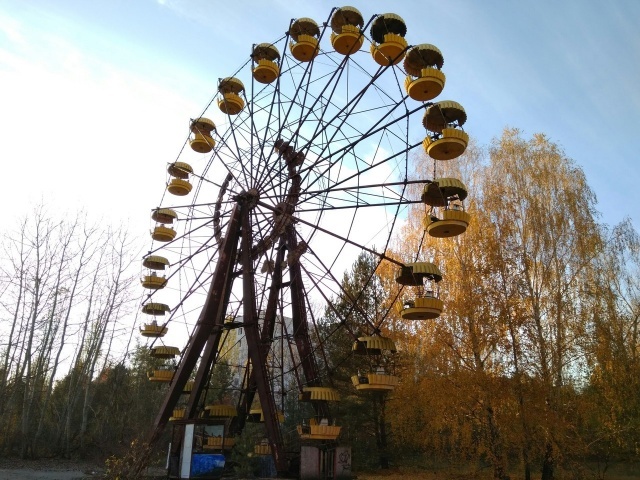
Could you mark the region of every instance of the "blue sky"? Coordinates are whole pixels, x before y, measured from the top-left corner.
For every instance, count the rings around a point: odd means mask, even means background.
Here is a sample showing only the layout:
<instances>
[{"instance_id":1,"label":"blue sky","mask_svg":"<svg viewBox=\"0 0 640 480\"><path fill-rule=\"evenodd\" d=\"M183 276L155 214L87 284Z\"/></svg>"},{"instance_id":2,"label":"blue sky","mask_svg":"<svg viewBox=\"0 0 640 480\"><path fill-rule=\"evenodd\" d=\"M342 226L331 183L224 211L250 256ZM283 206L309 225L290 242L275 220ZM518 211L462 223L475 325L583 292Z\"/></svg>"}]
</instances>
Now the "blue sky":
<instances>
[{"instance_id":1,"label":"blue sky","mask_svg":"<svg viewBox=\"0 0 640 480\"><path fill-rule=\"evenodd\" d=\"M217 80L234 72L248 57L252 44L277 40L287 29L291 18L304 16L325 22L333 4L326 2L277 1L271 2L192 0L55 0L0 1L0 157L5 170L5 186L0 192L0 200L12 214L20 214L40 199L56 210L73 211L83 207L97 216L129 223L132 230L147 229L149 211L159 200L166 176L164 166L175 158L184 140L189 118L196 117L215 94ZM464 105L469 117L465 130L486 145L507 126L519 127L527 135L543 131L583 168L597 195L604 223L614 224L629 215L639 224L640 92L640 2L634 0L498 1L451 0L446 2L418 1L353 3L368 18L375 13L396 12L407 21L409 44L433 43L444 53L447 84L441 99L455 99Z\"/></svg>"}]
</instances>

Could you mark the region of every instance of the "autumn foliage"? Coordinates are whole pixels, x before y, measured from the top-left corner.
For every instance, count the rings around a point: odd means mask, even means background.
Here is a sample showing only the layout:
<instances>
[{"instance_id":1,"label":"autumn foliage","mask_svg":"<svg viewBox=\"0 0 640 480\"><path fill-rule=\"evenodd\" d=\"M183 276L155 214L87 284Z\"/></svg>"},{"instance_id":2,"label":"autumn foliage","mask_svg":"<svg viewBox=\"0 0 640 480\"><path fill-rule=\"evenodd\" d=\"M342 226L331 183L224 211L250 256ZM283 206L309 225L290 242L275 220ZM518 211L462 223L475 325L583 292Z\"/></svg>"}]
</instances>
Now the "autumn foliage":
<instances>
[{"instance_id":1,"label":"autumn foliage","mask_svg":"<svg viewBox=\"0 0 640 480\"><path fill-rule=\"evenodd\" d=\"M444 314L437 320L404 324L393 322L395 336L405 355L403 380L389 401L389 418L397 455L435 465L447 462L490 466L493 478L505 479L517 472L521 478L584 478L586 465L598 465L603 471L610 462L637 460L640 385L638 322L640 318L639 239L629 220L611 230L599 222L595 197L581 169L543 134L526 140L518 130L507 130L485 151L473 146L461 161L462 171L447 170L446 174L460 177L469 187L472 222L464 235L450 239L432 239L425 235L421 220L425 213L417 207L412 211L392 254L408 261L434 261L444 275L440 293L445 302ZM391 296L396 295L392 268L382 266L378 271ZM432 165L426 158L417 158L417 165L427 174Z\"/></svg>"}]
</instances>

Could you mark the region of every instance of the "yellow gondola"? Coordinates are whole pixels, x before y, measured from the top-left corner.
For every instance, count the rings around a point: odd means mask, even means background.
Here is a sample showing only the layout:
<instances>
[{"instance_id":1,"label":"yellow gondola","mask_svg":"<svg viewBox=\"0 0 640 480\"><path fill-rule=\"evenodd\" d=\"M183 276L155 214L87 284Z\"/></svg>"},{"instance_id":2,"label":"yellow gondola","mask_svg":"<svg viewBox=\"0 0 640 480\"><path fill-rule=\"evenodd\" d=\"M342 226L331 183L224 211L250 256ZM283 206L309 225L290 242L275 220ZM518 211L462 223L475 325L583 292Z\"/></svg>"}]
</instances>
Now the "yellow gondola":
<instances>
[{"instance_id":1,"label":"yellow gondola","mask_svg":"<svg viewBox=\"0 0 640 480\"><path fill-rule=\"evenodd\" d=\"M330 38L333 48L339 53L343 55L349 55L358 51L362 46L364 42L364 36L361 30L365 24L361 12L354 7L346 6L337 9L332 16L331 21L331 27L333 31Z\"/></svg>"},{"instance_id":2,"label":"yellow gondola","mask_svg":"<svg viewBox=\"0 0 640 480\"><path fill-rule=\"evenodd\" d=\"M205 406L205 410L209 417L214 417L229 418L237 416L237 410L235 406L224 404L213 404Z\"/></svg>"},{"instance_id":3,"label":"yellow gondola","mask_svg":"<svg viewBox=\"0 0 640 480\"><path fill-rule=\"evenodd\" d=\"M352 382L357 390L382 391L388 391L393 390L398 383L400 378L388 372L383 365L387 363L388 356L396 353L396 346L392 339L376 334L373 335L360 337L354 342L352 350L355 354L362 355L367 355L371 357L373 368L372 372L364 375L359 372L352 376Z\"/></svg>"},{"instance_id":4,"label":"yellow gondola","mask_svg":"<svg viewBox=\"0 0 640 480\"><path fill-rule=\"evenodd\" d=\"M188 180L189 175L193 173L192 167L188 164L184 162L175 162L168 165L167 172L173 177L167 186L167 190L171 193L177 196L184 196L189 194L192 190L192 186Z\"/></svg>"},{"instance_id":5,"label":"yellow gondola","mask_svg":"<svg viewBox=\"0 0 640 480\"><path fill-rule=\"evenodd\" d=\"M174 374L174 370L161 369L150 371L148 373L148 380L155 382L171 382Z\"/></svg>"},{"instance_id":6,"label":"yellow gondola","mask_svg":"<svg viewBox=\"0 0 640 480\"><path fill-rule=\"evenodd\" d=\"M371 336L367 336L359 337L353 344L352 350L355 354L366 355L380 355L384 352L395 353L396 351L395 343L392 339L378 335Z\"/></svg>"},{"instance_id":7,"label":"yellow gondola","mask_svg":"<svg viewBox=\"0 0 640 480\"><path fill-rule=\"evenodd\" d=\"M370 31L371 37L374 40L371 46L370 50L375 62L382 66L394 65L400 62L404 57L406 49L408 45L405 37L407 30L406 25L403 19L398 15L391 13L386 13L376 17L372 24Z\"/></svg>"},{"instance_id":8,"label":"yellow gondola","mask_svg":"<svg viewBox=\"0 0 640 480\"><path fill-rule=\"evenodd\" d=\"M169 164L167 168L167 172L173 177L186 180L193 173L193 169L188 163L182 162L174 162Z\"/></svg>"},{"instance_id":9,"label":"yellow gondola","mask_svg":"<svg viewBox=\"0 0 640 480\"><path fill-rule=\"evenodd\" d=\"M264 423L264 414L262 408L252 408L248 414L247 421L255 423ZM284 413L278 410L277 414L278 422L283 424L284 420Z\"/></svg>"},{"instance_id":10,"label":"yellow gondola","mask_svg":"<svg viewBox=\"0 0 640 480\"><path fill-rule=\"evenodd\" d=\"M157 316L164 316L165 312L169 312L170 308L167 304L151 302L142 306L142 312L146 314Z\"/></svg>"},{"instance_id":11,"label":"yellow gondola","mask_svg":"<svg viewBox=\"0 0 640 480\"><path fill-rule=\"evenodd\" d=\"M320 30L316 22L310 18L305 18L296 19L292 24L289 32L292 40L289 46L291 52L294 58L301 62L308 62L317 56L319 49L319 42L318 38L320 34Z\"/></svg>"},{"instance_id":12,"label":"yellow gondola","mask_svg":"<svg viewBox=\"0 0 640 480\"><path fill-rule=\"evenodd\" d=\"M379 373L368 373L364 375L353 375L351 378L353 384L357 390L380 391L389 391L395 389L399 382L399 377L397 376L388 374L381 370L378 370Z\"/></svg>"},{"instance_id":13,"label":"yellow gondola","mask_svg":"<svg viewBox=\"0 0 640 480\"><path fill-rule=\"evenodd\" d=\"M177 218L177 214L174 210L167 208L157 208L152 212L151 219L159 223L166 224L172 224Z\"/></svg>"},{"instance_id":14,"label":"yellow gondola","mask_svg":"<svg viewBox=\"0 0 640 480\"><path fill-rule=\"evenodd\" d=\"M442 279L442 274L434 263L424 262L407 263L404 267L401 267L396 278L396 282L407 287L413 287L414 292L413 295L402 303L397 303L397 308L403 319L412 320L422 320L431 319L439 317L443 309L443 303L434 292L433 287L429 288L425 286L425 281L431 283L439 283Z\"/></svg>"},{"instance_id":15,"label":"yellow gondola","mask_svg":"<svg viewBox=\"0 0 640 480\"><path fill-rule=\"evenodd\" d=\"M187 381L185 385L182 390L183 395L184 394L188 394L191 393L195 385L195 382L193 381Z\"/></svg>"},{"instance_id":16,"label":"yellow gondola","mask_svg":"<svg viewBox=\"0 0 640 480\"><path fill-rule=\"evenodd\" d=\"M327 419L321 419L319 423L315 421L317 420L313 418L309 420L309 425L297 425L297 432L302 440L335 440L339 437L341 430L341 426L329 425Z\"/></svg>"},{"instance_id":17,"label":"yellow gondola","mask_svg":"<svg viewBox=\"0 0 640 480\"><path fill-rule=\"evenodd\" d=\"M396 278L396 282L402 285L409 286L422 286L425 278L437 282L442 281L442 274L435 264L428 262L416 262L414 263L409 263L402 267L400 269Z\"/></svg>"},{"instance_id":18,"label":"yellow gondola","mask_svg":"<svg viewBox=\"0 0 640 480\"><path fill-rule=\"evenodd\" d=\"M190 145L193 150L199 153L209 153L215 146L215 141L212 136L212 133L215 129L215 123L209 119L201 117L191 121L190 129L194 136L190 141Z\"/></svg>"},{"instance_id":19,"label":"yellow gondola","mask_svg":"<svg viewBox=\"0 0 640 480\"><path fill-rule=\"evenodd\" d=\"M185 196L189 194L192 189L192 185L188 180L184 180L179 178L173 178L167 186L167 190L172 194L178 196Z\"/></svg>"},{"instance_id":20,"label":"yellow gondola","mask_svg":"<svg viewBox=\"0 0 640 480\"><path fill-rule=\"evenodd\" d=\"M455 203L452 208L449 208L442 211L440 217L436 216L426 216L426 228L429 235L436 238L446 238L456 236L465 232L469 224L471 216L465 211L461 205L456 207Z\"/></svg>"},{"instance_id":21,"label":"yellow gondola","mask_svg":"<svg viewBox=\"0 0 640 480\"><path fill-rule=\"evenodd\" d=\"M408 75L405 80L405 89L410 98L419 101L430 101L439 95L443 90L445 83L445 75L440 71L443 65L444 61L443 57L439 49L433 45L427 44L420 44L409 49L406 54L404 62L404 68Z\"/></svg>"},{"instance_id":22,"label":"yellow gondola","mask_svg":"<svg viewBox=\"0 0 640 480\"><path fill-rule=\"evenodd\" d=\"M422 202L433 207L444 207L453 201L464 201L468 195L467 187L459 180L455 178L436 178L424 186L421 198Z\"/></svg>"},{"instance_id":23,"label":"yellow gondola","mask_svg":"<svg viewBox=\"0 0 640 480\"><path fill-rule=\"evenodd\" d=\"M179 408L173 410L172 415L169 419L169 421L174 421L179 420L185 418L186 414L186 408Z\"/></svg>"},{"instance_id":24,"label":"yellow gondola","mask_svg":"<svg viewBox=\"0 0 640 480\"><path fill-rule=\"evenodd\" d=\"M271 448L267 441L264 441L259 444L254 445L254 454L257 455L261 456L266 455L271 455Z\"/></svg>"},{"instance_id":25,"label":"yellow gondola","mask_svg":"<svg viewBox=\"0 0 640 480\"><path fill-rule=\"evenodd\" d=\"M143 266L150 269L155 270L165 270L169 265L169 261L164 257L156 255L149 255L143 259Z\"/></svg>"},{"instance_id":26,"label":"yellow gondola","mask_svg":"<svg viewBox=\"0 0 640 480\"><path fill-rule=\"evenodd\" d=\"M410 320L426 320L438 318L441 314L443 310L443 302L432 293L434 292L429 292L422 296L418 296L411 300L405 301L402 306L401 315L403 319Z\"/></svg>"},{"instance_id":27,"label":"yellow gondola","mask_svg":"<svg viewBox=\"0 0 640 480\"><path fill-rule=\"evenodd\" d=\"M254 47L252 55L253 60L256 65L253 69L253 76L256 81L265 84L271 83L278 78L280 71L276 60L280 58L279 50L274 45L267 43L261 43Z\"/></svg>"},{"instance_id":28,"label":"yellow gondola","mask_svg":"<svg viewBox=\"0 0 640 480\"><path fill-rule=\"evenodd\" d=\"M437 238L443 238L456 236L465 232L472 217L465 211L463 202L468 194L466 187L460 180L453 178L438 178L426 184L423 190L422 201L433 208L425 215L425 228L430 235Z\"/></svg>"},{"instance_id":29,"label":"yellow gondola","mask_svg":"<svg viewBox=\"0 0 640 480\"><path fill-rule=\"evenodd\" d=\"M203 449L208 450L228 450L235 446L237 440L233 437L207 437L207 444L203 445Z\"/></svg>"},{"instance_id":30,"label":"yellow gondola","mask_svg":"<svg viewBox=\"0 0 640 480\"><path fill-rule=\"evenodd\" d=\"M180 355L180 349L176 347L166 346L156 346L150 348L150 355L155 358L167 359L171 359L176 357L176 356Z\"/></svg>"},{"instance_id":31,"label":"yellow gondola","mask_svg":"<svg viewBox=\"0 0 640 480\"><path fill-rule=\"evenodd\" d=\"M162 242L168 242L172 240L176 237L177 232L173 228L167 227L161 225L157 225L151 233L152 238L157 241Z\"/></svg>"},{"instance_id":32,"label":"yellow gondola","mask_svg":"<svg viewBox=\"0 0 640 480\"><path fill-rule=\"evenodd\" d=\"M205 135L200 133L196 133L192 139L190 139L190 145L193 150L199 153L208 153L212 151L215 146L215 140L210 136Z\"/></svg>"},{"instance_id":33,"label":"yellow gondola","mask_svg":"<svg viewBox=\"0 0 640 480\"><path fill-rule=\"evenodd\" d=\"M427 135L422 143L425 151L428 155L436 160L450 160L458 157L465 151L469 140L468 134L461 129L462 125L466 122L467 117L463 107L459 103L452 101L441 101L433 104L426 109L423 119L423 124L427 130Z\"/></svg>"},{"instance_id":34,"label":"yellow gondola","mask_svg":"<svg viewBox=\"0 0 640 480\"><path fill-rule=\"evenodd\" d=\"M168 281L168 279L164 277L157 276L154 271L150 275L146 275L141 278L141 283L144 288L155 290L161 289L165 287Z\"/></svg>"},{"instance_id":35,"label":"yellow gondola","mask_svg":"<svg viewBox=\"0 0 640 480\"><path fill-rule=\"evenodd\" d=\"M204 448L210 450L227 450L235 446L236 440L233 436L228 436L229 427L231 420L237 416L237 410L233 405L225 404L211 404L204 407L204 418L210 419L214 419L214 423L218 425L223 425L224 433L221 435L208 437Z\"/></svg>"},{"instance_id":36,"label":"yellow gondola","mask_svg":"<svg viewBox=\"0 0 640 480\"><path fill-rule=\"evenodd\" d=\"M155 338L159 338L165 336L169 329L165 326L160 325L155 321L151 322L153 323L148 324L144 324L140 328L140 334L145 337Z\"/></svg>"},{"instance_id":37,"label":"yellow gondola","mask_svg":"<svg viewBox=\"0 0 640 480\"><path fill-rule=\"evenodd\" d=\"M328 401L333 402L340 401L339 393L335 389L327 387L303 387L303 391L299 395L299 401L309 402L318 401Z\"/></svg>"},{"instance_id":38,"label":"yellow gondola","mask_svg":"<svg viewBox=\"0 0 640 480\"><path fill-rule=\"evenodd\" d=\"M229 115L237 115L244 107L245 103L240 95L244 90L244 85L238 78L232 77L228 77L221 80L218 86L218 90L223 98L219 98L217 103L220 110Z\"/></svg>"},{"instance_id":39,"label":"yellow gondola","mask_svg":"<svg viewBox=\"0 0 640 480\"><path fill-rule=\"evenodd\" d=\"M211 120L202 116L191 121L190 128L191 132L195 134L198 133L204 134L210 136L215 129L215 123Z\"/></svg>"}]
</instances>

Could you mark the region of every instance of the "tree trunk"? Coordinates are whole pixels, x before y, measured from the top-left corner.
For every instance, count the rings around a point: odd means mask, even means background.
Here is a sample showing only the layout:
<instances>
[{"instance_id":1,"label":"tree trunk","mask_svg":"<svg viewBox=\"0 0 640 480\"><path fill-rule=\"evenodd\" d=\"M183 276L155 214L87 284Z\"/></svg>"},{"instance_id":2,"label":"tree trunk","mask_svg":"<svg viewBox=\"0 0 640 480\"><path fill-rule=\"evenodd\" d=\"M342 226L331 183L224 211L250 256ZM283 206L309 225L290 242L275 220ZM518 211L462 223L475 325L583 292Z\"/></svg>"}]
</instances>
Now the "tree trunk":
<instances>
[{"instance_id":1,"label":"tree trunk","mask_svg":"<svg viewBox=\"0 0 640 480\"><path fill-rule=\"evenodd\" d=\"M374 401L374 413L376 417L377 444L380 468L387 469L390 467L389 461L388 442L386 426L386 411L385 392L378 392Z\"/></svg>"},{"instance_id":2,"label":"tree trunk","mask_svg":"<svg viewBox=\"0 0 640 480\"><path fill-rule=\"evenodd\" d=\"M29 400L31 395L32 369L32 349L38 310L40 280L38 276L40 272L37 267L35 280L34 299L34 305L30 316L30 320L28 338L25 355L25 365L23 368L24 375L20 375L24 383L24 389L22 407L21 432L21 439L20 456L27 459L28 453L30 429L30 412L29 410L30 404Z\"/></svg>"},{"instance_id":3,"label":"tree trunk","mask_svg":"<svg viewBox=\"0 0 640 480\"><path fill-rule=\"evenodd\" d=\"M543 460L541 480L554 480L554 469L555 465L554 454L554 450L552 444L548 442L545 448L545 452Z\"/></svg>"},{"instance_id":4,"label":"tree trunk","mask_svg":"<svg viewBox=\"0 0 640 480\"><path fill-rule=\"evenodd\" d=\"M493 407L489 403L485 408L488 430L490 455L491 453L493 468L493 478L496 480L510 480L510 478L507 474L506 470L505 461L502 449L502 442L500 436L499 431L495 422Z\"/></svg>"},{"instance_id":5,"label":"tree trunk","mask_svg":"<svg viewBox=\"0 0 640 480\"><path fill-rule=\"evenodd\" d=\"M62 324L62 330L60 336L60 341L52 367L42 408L40 417L34 438L34 443L36 446L43 432L44 420L46 415L53 390L53 386L60 362L60 358L65 345L66 335L70 317L76 296L76 292L85 263L86 248L90 233L86 235L81 249L76 256L79 257L77 269L73 278L73 283L67 299L66 307ZM76 221L67 236L61 265L67 265L65 254L67 248L72 238L77 222ZM58 286L56 291L58 295L62 294L60 281L57 281Z\"/></svg>"}]
</instances>

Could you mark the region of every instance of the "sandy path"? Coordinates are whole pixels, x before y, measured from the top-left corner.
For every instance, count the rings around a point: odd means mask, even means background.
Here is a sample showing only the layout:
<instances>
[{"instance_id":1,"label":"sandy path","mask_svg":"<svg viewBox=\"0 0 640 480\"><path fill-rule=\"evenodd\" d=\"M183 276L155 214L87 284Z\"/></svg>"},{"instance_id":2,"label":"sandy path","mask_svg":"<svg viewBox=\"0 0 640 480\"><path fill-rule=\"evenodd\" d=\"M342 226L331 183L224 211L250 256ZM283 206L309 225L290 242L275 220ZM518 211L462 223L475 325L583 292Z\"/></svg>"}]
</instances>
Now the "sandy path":
<instances>
[{"instance_id":1,"label":"sandy path","mask_svg":"<svg viewBox=\"0 0 640 480\"><path fill-rule=\"evenodd\" d=\"M0 469L0 480L68 480L90 478L92 477L81 470L38 470L26 468L20 468L18 469Z\"/></svg>"},{"instance_id":2,"label":"sandy path","mask_svg":"<svg viewBox=\"0 0 640 480\"><path fill-rule=\"evenodd\" d=\"M66 460L41 459L39 460L27 460L0 458L0 480L51 480L100 479L104 473L104 465L85 462L78 462ZM148 478L161 478L166 477L166 469L158 467L150 467L144 472Z\"/></svg>"},{"instance_id":3,"label":"sandy path","mask_svg":"<svg viewBox=\"0 0 640 480\"><path fill-rule=\"evenodd\" d=\"M0 461L0 480L67 480L99 478L104 469L90 463L84 462L77 462L65 460L44 459L34 460L27 460L2 458Z\"/></svg>"}]
</instances>

